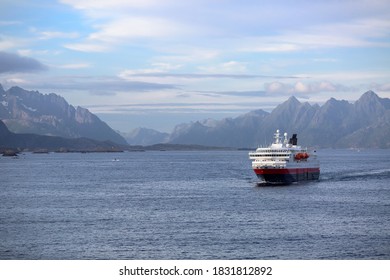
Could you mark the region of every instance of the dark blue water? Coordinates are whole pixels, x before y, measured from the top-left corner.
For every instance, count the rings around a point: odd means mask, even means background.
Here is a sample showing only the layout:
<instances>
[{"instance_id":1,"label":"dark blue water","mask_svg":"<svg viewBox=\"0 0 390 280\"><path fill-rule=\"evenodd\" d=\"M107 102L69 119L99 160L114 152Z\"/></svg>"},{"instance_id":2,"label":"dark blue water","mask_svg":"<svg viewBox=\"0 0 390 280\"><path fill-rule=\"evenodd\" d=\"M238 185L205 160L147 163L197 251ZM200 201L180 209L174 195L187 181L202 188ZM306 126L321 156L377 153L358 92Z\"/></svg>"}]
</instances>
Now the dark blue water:
<instances>
[{"instance_id":1,"label":"dark blue water","mask_svg":"<svg viewBox=\"0 0 390 280\"><path fill-rule=\"evenodd\" d=\"M390 150L323 150L318 152L321 163L321 181L277 187L259 187L246 152L241 151L111 153L91 154L24 154L18 159L0 158L0 259L390 259Z\"/></svg>"}]
</instances>

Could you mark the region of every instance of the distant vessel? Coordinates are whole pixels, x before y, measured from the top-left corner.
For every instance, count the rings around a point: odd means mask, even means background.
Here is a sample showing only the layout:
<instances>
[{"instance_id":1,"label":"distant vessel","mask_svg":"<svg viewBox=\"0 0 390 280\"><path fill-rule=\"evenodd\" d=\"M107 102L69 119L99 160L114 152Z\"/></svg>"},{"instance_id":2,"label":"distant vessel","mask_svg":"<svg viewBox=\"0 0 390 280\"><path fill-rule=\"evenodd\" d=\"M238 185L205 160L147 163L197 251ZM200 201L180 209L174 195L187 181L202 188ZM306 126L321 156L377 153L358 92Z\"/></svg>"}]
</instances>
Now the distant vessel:
<instances>
[{"instance_id":1,"label":"distant vessel","mask_svg":"<svg viewBox=\"0 0 390 280\"><path fill-rule=\"evenodd\" d=\"M249 157L252 162L252 167L257 176L262 182L272 184L290 184L295 182L311 180L318 180L320 172L320 165L315 151L308 151L308 149L297 145L297 134L294 134L288 141L287 133L284 133L284 140L281 139L280 132L278 129L274 135L274 142L269 147L263 148L257 148L256 151L249 153Z\"/></svg>"}]
</instances>

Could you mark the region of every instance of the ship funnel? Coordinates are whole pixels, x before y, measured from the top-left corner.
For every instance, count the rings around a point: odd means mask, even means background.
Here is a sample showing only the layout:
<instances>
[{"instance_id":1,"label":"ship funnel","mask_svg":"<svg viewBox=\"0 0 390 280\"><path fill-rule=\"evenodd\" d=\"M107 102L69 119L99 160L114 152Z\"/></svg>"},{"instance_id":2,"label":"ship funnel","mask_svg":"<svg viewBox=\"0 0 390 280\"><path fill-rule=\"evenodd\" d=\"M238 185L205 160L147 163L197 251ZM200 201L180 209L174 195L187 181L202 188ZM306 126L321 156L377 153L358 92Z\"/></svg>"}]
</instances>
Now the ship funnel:
<instances>
[{"instance_id":1,"label":"ship funnel","mask_svg":"<svg viewBox=\"0 0 390 280\"><path fill-rule=\"evenodd\" d=\"M289 140L289 144L293 145L297 145L297 140L298 142L297 135L298 134L293 134L291 138Z\"/></svg>"}]
</instances>

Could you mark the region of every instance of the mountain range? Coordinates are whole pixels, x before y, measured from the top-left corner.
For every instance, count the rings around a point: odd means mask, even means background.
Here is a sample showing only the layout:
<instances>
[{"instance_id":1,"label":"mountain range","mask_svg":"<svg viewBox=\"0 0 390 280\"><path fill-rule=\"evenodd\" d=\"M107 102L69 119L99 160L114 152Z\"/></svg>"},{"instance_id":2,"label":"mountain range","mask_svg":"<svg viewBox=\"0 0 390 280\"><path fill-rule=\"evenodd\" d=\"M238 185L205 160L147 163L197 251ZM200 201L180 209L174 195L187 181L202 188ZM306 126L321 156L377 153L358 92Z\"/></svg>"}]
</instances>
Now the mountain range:
<instances>
[{"instance_id":1,"label":"mountain range","mask_svg":"<svg viewBox=\"0 0 390 280\"><path fill-rule=\"evenodd\" d=\"M64 98L53 93L45 95L35 91L27 91L19 87L12 87L6 91L0 86L0 118L12 133L36 134L70 138L88 138L98 141L108 141L123 145L139 145L146 146L161 143L169 144L198 145L217 147L251 148L267 145L272 142L272 138L276 129L290 134L297 133L300 145L325 148L390 148L390 99L380 97L372 91L368 91L353 103L343 100L330 99L322 105L301 102L293 96L269 112L260 109L252 111L234 118L225 118L221 120L206 119L177 125L170 134L146 128L139 128L131 132L120 135L97 117L84 108L70 106Z\"/></svg>"},{"instance_id":2,"label":"mountain range","mask_svg":"<svg viewBox=\"0 0 390 280\"><path fill-rule=\"evenodd\" d=\"M99 141L86 138L66 138L55 136L50 136L25 133L16 133L10 132L5 124L0 119L0 153L4 153L6 151L12 151L12 153L23 150L38 151L42 151L49 152L47 151L68 152L117 152L122 151L123 146L121 146L109 141Z\"/></svg>"},{"instance_id":3,"label":"mountain range","mask_svg":"<svg viewBox=\"0 0 390 280\"><path fill-rule=\"evenodd\" d=\"M167 143L169 139L169 133L160 132L153 129L145 128L141 127L135 129L128 133L121 133L121 134L126 140L128 144L133 145L140 145L145 146L163 143Z\"/></svg>"},{"instance_id":4,"label":"mountain range","mask_svg":"<svg viewBox=\"0 0 390 280\"><path fill-rule=\"evenodd\" d=\"M372 91L367 91L354 104L343 100L330 99L321 106L317 104L312 105L307 102L302 103L296 97L291 97L286 101L278 106L270 113L263 110L256 110L239 116L235 118L226 118L218 121L210 119L177 125L169 136L160 134L155 131L151 133L135 133L133 139L144 142L153 143L153 136L157 137L156 142L165 139L165 143L190 144L225 147L250 148L267 145L272 142L272 137L277 128L282 132L297 133L301 144L306 146L328 148L390 148L390 99L380 97ZM132 144L139 144L135 140ZM143 134L147 139L142 139Z\"/></svg>"},{"instance_id":5,"label":"mountain range","mask_svg":"<svg viewBox=\"0 0 390 280\"><path fill-rule=\"evenodd\" d=\"M97 117L86 109L81 107L74 107L68 103L64 98L54 93L47 94L42 94L36 91L28 91L18 87L13 87L5 91L0 84L0 119L5 123L9 130L15 133L30 133L42 135L63 137L68 138L88 138L99 141L111 141L118 144L128 145L125 139Z\"/></svg>"}]
</instances>

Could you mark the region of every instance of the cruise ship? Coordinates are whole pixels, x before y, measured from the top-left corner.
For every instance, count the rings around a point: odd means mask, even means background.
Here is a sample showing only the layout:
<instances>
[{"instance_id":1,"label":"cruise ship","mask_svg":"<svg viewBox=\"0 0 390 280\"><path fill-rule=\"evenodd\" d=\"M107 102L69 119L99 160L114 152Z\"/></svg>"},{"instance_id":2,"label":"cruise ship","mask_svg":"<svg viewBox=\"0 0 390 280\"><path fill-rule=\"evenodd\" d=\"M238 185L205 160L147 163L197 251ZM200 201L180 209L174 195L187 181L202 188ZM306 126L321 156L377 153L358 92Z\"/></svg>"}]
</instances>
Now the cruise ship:
<instances>
[{"instance_id":1,"label":"cruise ship","mask_svg":"<svg viewBox=\"0 0 390 280\"><path fill-rule=\"evenodd\" d=\"M255 173L262 183L273 184L289 184L301 181L318 180L320 172L320 166L315 150L311 151L298 145L297 134L293 134L289 140L285 132L283 140L280 134L280 130L276 130L274 137L274 142L268 147L260 147L256 149L256 151L249 153L249 157L252 162L252 167Z\"/></svg>"}]
</instances>

